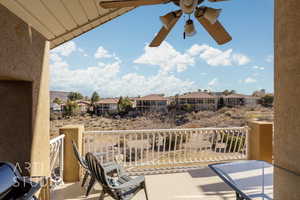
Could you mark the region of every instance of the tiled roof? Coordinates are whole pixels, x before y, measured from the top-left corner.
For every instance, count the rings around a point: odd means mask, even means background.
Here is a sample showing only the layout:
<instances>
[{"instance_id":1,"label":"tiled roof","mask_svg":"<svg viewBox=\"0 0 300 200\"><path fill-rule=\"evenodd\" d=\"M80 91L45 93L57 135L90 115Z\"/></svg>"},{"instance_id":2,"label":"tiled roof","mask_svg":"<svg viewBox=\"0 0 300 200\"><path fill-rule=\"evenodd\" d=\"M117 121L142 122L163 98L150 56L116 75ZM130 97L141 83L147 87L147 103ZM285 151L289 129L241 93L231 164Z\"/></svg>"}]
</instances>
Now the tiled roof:
<instances>
[{"instance_id":1,"label":"tiled roof","mask_svg":"<svg viewBox=\"0 0 300 200\"><path fill-rule=\"evenodd\" d=\"M107 98L105 99L101 99L101 100L96 103L98 104L117 104L119 100L120 99L114 98Z\"/></svg>"},{"instance_id":2,"label":"tiled roof","mask_svg":"<svg viewBox=\"0 0 300 200\"><path fill-rule=\"evenodd\" d=\"M136 100L141 100L156 101L167 101L169 100L161 95L155 94L150 94L152 95L143 96L145 97L136 98Z\"/></svg>"},{"instance_id":3,"label":"tiled roof","mask_svg":"<svg viewBox=\"0 0 300 200\"><path fill-rule=\"evenodd\" d=\"M76 103L83 104L90 104L90 101L80 100L76 100Z\"/></svg>"},{"instance_id":4,"label":"tiled roof","mask_svg":"<svg viewBox=\"0 0 300 200\"><path fill-rule=\"evenodd\" d=\"M193 92L191 93L190 93L178 96L179 99L184 98L216 98L216 97L207 93L203 92Z\"/></svg>"}]
</instances>

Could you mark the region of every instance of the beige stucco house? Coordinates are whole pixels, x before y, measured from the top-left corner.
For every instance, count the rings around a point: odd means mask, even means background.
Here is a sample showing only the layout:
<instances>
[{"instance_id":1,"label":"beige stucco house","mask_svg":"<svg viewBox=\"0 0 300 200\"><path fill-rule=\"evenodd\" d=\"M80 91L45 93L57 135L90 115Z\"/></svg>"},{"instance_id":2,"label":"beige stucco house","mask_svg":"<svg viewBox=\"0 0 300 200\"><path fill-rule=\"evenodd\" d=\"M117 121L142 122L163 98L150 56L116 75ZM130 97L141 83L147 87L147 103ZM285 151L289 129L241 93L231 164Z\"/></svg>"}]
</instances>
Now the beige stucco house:
<instances>
[{"instance_id":1,"label":"beige stucco house","mask_svg":"<svg viewBox=\"0 0 300 200\"><path fill-rule=\"evenodd\" d=\"M119 99L115 98L108 98L104 99L99 100L101 101L96 102L96 113L99 114L110 113L117 112L118 110L118 103Z\"/></svg>"},{"instance_id":2,"label":"beige stucco house","mask_svg":"<svg viewBox=\"0 0 300 200\"><path fill-rule=\"evenodd\" d=\"M167 111L168 99L161 95L157 94L151 94L143 97L135 98L136 109L139 111L143 112L152 111Z\"/></svg>"},{"instance_id":3,"label":"beige stucco house","mask_svg":"<svg viewBox=\"0 0 300 200\"><path fill-rule=\"evenodd\" d=\"M198 111L203 110L216 110L218 105L218 99L217 97L205 92L194 92L190 93L182 95L175 97L175 101L177 105L182 106L187 105L191 105L193 109L194 110Z\"/></svg>"}]
</instances>

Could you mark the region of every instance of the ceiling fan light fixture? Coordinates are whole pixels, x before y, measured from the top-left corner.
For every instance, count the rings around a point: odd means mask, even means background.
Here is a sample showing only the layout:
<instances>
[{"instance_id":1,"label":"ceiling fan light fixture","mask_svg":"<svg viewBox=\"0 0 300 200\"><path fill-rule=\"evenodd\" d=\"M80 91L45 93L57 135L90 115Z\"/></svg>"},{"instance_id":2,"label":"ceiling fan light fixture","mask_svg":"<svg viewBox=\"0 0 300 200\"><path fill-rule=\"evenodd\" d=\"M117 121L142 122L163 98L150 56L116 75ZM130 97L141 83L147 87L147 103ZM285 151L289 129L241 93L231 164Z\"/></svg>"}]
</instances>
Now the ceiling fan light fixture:
<instances>
[{"instance_id":1,"label":"ceiling fan light fixture","mask_svg":"<svg viewBox=\"0 0 300 200\"><path fill-rule=\"evenodd\" d=\"M215 24L218 19L218 17L219 17L222 10L223 9L216 9L212 8L206 7L204 9L204 15L203 15L211 24Z\"/></svg>"},{"instance_id":2,"label":"ceiling fan light fixture","mask_svg":"<svg viewBox=\"0 0 300 200\"><path fill-rule=\"evenodd\" d=\"M171 27L171 23L172 23L175 18L176 20L176 14L175 12L171 12L163 16L160 16L160 19L163 25L166 29L169 29Z\"/></svg>"},{"instance_id":3,"label":"ceiling fan light fixture","mask_svg":"<svg viewBox=\"0 0 300 200\"><path fill-rule=\"evenodd\" d=\"M190 18L189 20L187 20L184 27L184 31L186 36L190 37L196 34L196 30L193 22Z\"/></svg>"}]
</instances>

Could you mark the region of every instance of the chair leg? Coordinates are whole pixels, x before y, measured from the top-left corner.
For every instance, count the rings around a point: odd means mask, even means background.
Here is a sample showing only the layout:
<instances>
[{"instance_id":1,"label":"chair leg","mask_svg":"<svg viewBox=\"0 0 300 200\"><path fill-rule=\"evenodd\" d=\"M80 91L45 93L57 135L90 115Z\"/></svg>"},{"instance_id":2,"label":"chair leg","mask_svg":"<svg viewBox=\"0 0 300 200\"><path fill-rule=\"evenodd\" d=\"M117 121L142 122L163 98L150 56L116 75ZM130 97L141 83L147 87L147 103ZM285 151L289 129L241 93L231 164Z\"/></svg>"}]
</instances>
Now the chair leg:
<instances>
[{"instance_id":1,"label":"chair leg","mask_svg":"<svg viewBox=\"0 0 300 200\"><path fill-rule=\"evenodd\" d=\"M81 186L82 188L84 186L89 174L88 171L86 171L83 178Z\"/></svg>"},{"instance_id":2,"label":"chair leg","mask_svg":"<svg viewBox=\"0 0 300 200\"><path fill-rule=\"evenodd\" d=\"M103 200L104 197L106 193L104 189L102 189L101 196L100 194L99 200Z\"/></svg>"},{"instance_id":3,"label":"chair leg","mask_svg":"<svg viewBox=\"0 0 300 200\"><path fill-rule=\"evenodd\" d=\"M91 175L91 180L90 181L86 192L86 196L88 196L91 190L95 184L96 181L94 177L92 176Z\"/></svg>"}]
</instances>

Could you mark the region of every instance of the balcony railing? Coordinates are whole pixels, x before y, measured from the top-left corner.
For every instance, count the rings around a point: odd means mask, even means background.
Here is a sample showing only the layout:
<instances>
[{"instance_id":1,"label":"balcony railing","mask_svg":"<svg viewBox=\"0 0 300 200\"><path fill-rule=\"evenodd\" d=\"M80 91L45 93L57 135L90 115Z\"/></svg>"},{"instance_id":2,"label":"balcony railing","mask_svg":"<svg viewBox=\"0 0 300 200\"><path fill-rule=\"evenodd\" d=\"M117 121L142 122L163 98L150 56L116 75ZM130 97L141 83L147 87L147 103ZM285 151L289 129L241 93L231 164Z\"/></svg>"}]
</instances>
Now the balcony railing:
<instances>
[{"instance_id":1,"label":"balcony railing","mask_svg":"<svg viewBox=\"0 0 300 200\"><path fill-rule=\"evenodd\" d=\"M187 168L195 163L200 163L217 162L238 159L246 159L247 155L247 145L248 127L235 127L233 128L205 128L183 129L165 129L143 130L129 130L107 131L88 131L84 132L84 153L89 152L97 153L103 155L98 159L102 162L117 161L130 170L144 171L152 169L171 167L179 169Z\"/></svg>"},{"instance_id":2,"label":"balcony railing","mask_svg":"<svg viewBox=\"0 0 300 200\"><path fill-rule=\"evenodd\" d=\"M63 183L63 171L64 157L63 159L64 151L64 135L61 135L57 137L50 140L50 163L51 177L51 181L53 187L57 186Z\"/></svg>"}]
</instances>

